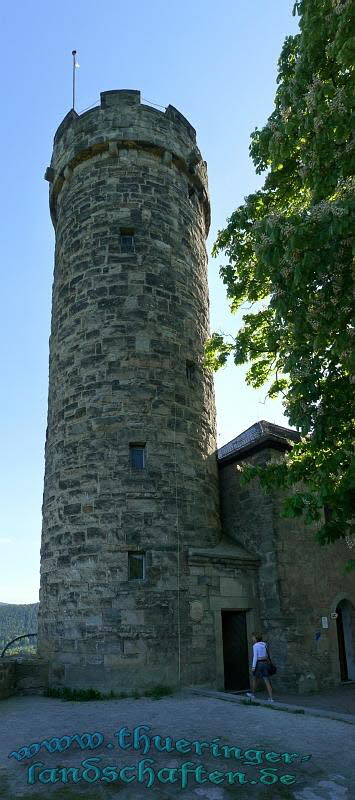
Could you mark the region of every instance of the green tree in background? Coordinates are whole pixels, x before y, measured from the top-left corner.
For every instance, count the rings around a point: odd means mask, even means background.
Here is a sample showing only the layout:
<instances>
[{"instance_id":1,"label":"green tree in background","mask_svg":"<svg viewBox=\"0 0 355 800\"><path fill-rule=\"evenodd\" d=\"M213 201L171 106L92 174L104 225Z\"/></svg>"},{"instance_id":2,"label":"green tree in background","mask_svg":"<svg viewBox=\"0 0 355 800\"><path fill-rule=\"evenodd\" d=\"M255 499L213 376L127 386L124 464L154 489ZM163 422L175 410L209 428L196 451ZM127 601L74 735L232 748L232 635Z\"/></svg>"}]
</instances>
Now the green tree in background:
<instances>
[{"instance_id":1,"label":"green tree in background","mask_svg":"<svg viewBox=\"0 0 355 800\"><path fill-rule=\"evenodd\" d=\"M345 537L350 547L354 539L354 471L353 448L354 416L354 362L353 275L355 199L354 192L354 125L355 3L351 0L299 0L293 8L300 18L300 33L286 38L280 57L274 110L263 129L252 132L250 150L257 174L268 171L262 189L248 196L227 221L227 227L219 232L212 255L225 252L230 262L219 270L234 312L246 301L255 305L255 312L244 315L243 326L232 343L219 334L213 334L206 347L206 366L214 370L224 365L231 352L236 364L250 363L246 381L255 388L272 379L268 397L283 394L285 412L290 424L299 430L301 438L284 462L263 468L246 468L246 479L258 473L265 489L293 487L285 503L284 513L289 516L304 515L305 522L322 521L316 537L321 544ZM355 569L355 559L349 559L346 570Z\"/></svg>"}]
</instances>

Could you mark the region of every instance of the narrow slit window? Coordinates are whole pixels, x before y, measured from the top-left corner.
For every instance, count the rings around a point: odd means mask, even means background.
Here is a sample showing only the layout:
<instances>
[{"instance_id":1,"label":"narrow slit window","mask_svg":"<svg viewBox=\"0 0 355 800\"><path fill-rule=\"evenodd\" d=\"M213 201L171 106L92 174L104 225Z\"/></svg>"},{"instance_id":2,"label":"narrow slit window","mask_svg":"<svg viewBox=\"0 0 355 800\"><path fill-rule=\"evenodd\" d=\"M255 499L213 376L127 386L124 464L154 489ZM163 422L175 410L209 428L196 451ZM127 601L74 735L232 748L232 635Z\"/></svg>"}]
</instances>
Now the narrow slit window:
<instances>
[{"instance_id":1,"label":"narrow slit window","mask_svg":"<svg viewBox=\"0 0 355 800\"><path fill-rule=\"evenodd\" d=\"M191 361L186 361L186 376L187 380L189 383L193 383L195 379L196 372L195 368L195 364Z\"/></svg>"},{"instance_id":2,"label":"narrow slit window","mask_svg":"<svg viewBox=\"0 0 355 800\"><path fill-rule=\"evenodd\" d=\"M120 228L120 242L121 250L125 252L133 251L135 243L134 232L134 228Z\"/></svg>"},{"instance_id":3,"label":"narrow slit window","mask_svg":"<svg viewBox=\"0 0 355 800\"><path fill-rule=\"evenodd\" d=\"M145 553L139 553L130 552L128 555L128 580L143 580L145 577Z\"/></svg>"},{"instance_id":4,"label":"narrow slit window","mask_svg":"<svg viewBox=\"0 0 355 800\"><path fill-rule=\"evenodd\" d=\"M137 470L144 470L146 461L145 445L141 444L130 444L130 462L132 469Z\"/></svg>"}]
</instances>

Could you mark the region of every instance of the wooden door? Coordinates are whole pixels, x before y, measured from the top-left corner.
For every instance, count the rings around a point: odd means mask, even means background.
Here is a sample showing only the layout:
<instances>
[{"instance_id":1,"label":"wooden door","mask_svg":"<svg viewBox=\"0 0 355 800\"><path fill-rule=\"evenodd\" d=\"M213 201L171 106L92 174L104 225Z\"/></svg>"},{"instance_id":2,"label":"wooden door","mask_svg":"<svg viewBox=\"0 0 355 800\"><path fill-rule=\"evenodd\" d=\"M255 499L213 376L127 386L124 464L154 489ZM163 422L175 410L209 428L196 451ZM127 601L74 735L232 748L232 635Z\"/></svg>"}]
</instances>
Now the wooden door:
<instances>
[{"instance_id":1,"label":"wooden door","mask_svg":"<svg viewBox=\"0 0 355 800\"><path fill-rule=\"evenodd\" d=\"M246 616L246 611L226 611L222 611L222 625L224 668L225 690L242 690L250 688L249 679L248 648L247 639Z\"/></svg>"},{"instance_id":2,"label":"wooden door","mask_svg":"<svg viewBox=\"0 0 355 800\"><path fill-rule=\"evenodd\" d=\"M342 616L342 611L339 606L336 610L338 615L336 620L337 624L338 647L339 651L340 672L342 681L348 681L348 675L346 654L343 621Z\"/></svg>"}]
</instances>

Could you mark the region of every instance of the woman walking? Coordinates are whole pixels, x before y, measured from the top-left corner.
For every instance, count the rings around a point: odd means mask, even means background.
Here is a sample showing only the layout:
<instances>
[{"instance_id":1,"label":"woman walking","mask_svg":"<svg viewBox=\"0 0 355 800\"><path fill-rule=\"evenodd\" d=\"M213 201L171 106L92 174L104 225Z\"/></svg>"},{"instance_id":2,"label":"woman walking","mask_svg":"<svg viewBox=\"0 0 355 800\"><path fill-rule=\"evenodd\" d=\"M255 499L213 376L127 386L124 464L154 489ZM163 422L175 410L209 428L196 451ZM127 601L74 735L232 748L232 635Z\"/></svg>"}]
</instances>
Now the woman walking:
<instances>
[{"instance_id":1,"label":"woman walking","mask_svg":"<svg viewBox=\"0 0 355 800\"><path fill-rule=\"evenodd\" d=\"M255 700L255 688L260 678L263 678L266 686L269 698L268 702L273 704L272 689L269 677L269 673L268 668L269 658L267 646L262 637L253 633L252 635L253 645L252 679L251 677L252 689L252 693L248 692L247 696Z\"/></svg>"}]
</instances>

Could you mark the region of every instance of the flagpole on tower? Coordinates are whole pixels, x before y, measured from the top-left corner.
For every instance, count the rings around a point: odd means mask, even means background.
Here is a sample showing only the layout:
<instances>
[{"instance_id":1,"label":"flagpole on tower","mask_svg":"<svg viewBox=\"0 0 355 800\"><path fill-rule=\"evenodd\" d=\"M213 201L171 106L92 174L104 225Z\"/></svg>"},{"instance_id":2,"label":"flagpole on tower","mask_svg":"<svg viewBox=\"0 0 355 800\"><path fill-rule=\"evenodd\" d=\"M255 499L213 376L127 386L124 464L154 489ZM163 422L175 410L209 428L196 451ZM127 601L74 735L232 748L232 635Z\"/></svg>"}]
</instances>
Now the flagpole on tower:
<instances>
[{"instance_id":1,"label":"flagpole on tower","mask_svg":"<svg viewBox=\"0 0 355 800\"><path fill-rule=\"evenodd\" d=\"M78 65L76 61L76 55L77 51L73 49L72 53L73 59L73 64L72 85L72 107L74 111L75 109L75 69L80 66Z\"/></svg>"}]
</instances>

